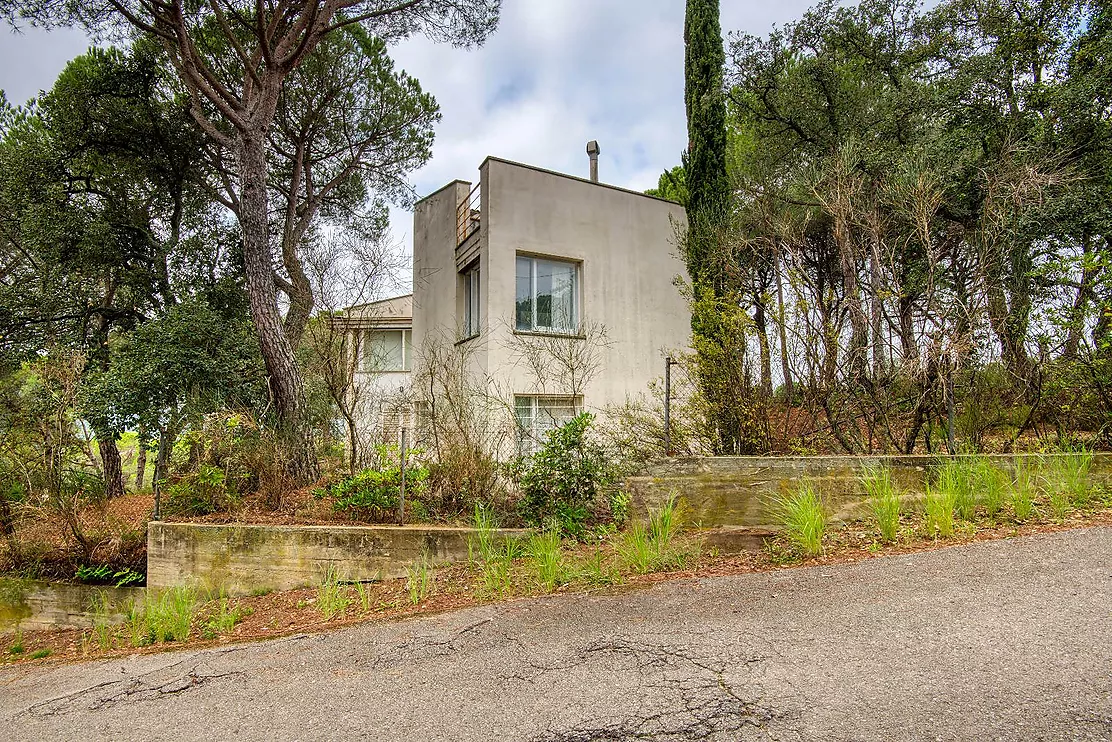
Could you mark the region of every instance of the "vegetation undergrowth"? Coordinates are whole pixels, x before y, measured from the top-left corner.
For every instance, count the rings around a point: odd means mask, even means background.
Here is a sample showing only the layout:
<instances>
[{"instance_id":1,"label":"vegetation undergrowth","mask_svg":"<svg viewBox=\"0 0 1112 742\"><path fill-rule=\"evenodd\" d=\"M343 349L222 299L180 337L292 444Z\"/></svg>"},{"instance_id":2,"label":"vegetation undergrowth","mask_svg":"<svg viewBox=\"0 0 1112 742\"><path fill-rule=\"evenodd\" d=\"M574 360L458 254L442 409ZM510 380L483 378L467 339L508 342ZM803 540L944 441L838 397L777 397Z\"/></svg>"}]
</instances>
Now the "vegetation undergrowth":
<instances>
[{"instance_id":1,"label":"vegetation undergrowth","mask_svg":"<svg viewBox=\"0 0 1112 742\"><path fill-rule=\"evenodd\" d=\"M867 502L874 521L882 539L890 543L897 541L902 503L900 493L893 481L891 467L887 466L865 468L861 474L860 480L867 496Z\"/></svg>"},{"instance_id":2,"label":"vegetation undergrowth","mask_svg":"<svg viewBox=\"0 0 1112 742\"><path fill-rule=\"evenodd\" d=\"M813 556L821 554L823 536L827 526L827 517L824 504L815 486L809 482L804 482L789 493L776 498L773 502L773 513L779 525L783 528L786 538L806 555Z\"/></svg>"}]
</instances>

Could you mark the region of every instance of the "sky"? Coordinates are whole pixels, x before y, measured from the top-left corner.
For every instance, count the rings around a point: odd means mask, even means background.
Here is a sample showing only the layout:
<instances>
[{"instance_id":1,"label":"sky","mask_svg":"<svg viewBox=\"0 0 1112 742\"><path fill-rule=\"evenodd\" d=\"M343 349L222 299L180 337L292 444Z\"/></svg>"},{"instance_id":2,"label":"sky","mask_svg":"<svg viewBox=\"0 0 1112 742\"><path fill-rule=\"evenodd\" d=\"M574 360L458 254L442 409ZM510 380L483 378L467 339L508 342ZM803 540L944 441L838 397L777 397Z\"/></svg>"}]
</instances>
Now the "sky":
<instances>
[{"instance_id":1,"label":"sky","mask_svg":"<svg viewBox=\"0 0 1112 742\"><path fill-rule=\"evenodd\" d=\"M483 47L469 51L432 43L420 37L403 41L391 51L398 66L417 78L438 100L442 113L431 160L411 177L418 198L457 178L475 182L482 159L492 155L583 177L588 175L587 140L596 139L600 145L600 181L639 190L655 186L660 173L677 164L687 139L683 99L683 2L679 0L504 0L499 28ZM50 86L67 61L83 52L90 42L81 32L68 29L45 32L30 28L17 35L0 28L0 86L11 103L23 102ZM721 5L722 30L766 34L772 27L798 18L813 0L724 0ZM395 207L391 213L392 238L403 252L411 253L412 213Z\"/></svg>"}]
</instances>

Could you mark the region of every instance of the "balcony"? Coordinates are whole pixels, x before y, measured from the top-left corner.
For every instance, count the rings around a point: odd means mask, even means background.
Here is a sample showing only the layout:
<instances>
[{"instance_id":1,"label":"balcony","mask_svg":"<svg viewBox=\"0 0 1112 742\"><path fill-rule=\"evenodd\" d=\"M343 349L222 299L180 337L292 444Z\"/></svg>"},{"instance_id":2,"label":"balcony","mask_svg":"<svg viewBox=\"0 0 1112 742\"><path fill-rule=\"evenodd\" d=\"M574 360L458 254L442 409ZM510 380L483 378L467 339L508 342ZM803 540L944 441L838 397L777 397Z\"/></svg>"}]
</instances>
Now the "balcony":
<instances>
[{"instance_id":1,"label":"balcony","mask_svg":"<svg viewBox=\"0 0 1112 742\"><path fill-rule=\"evenodd\" d=\"M477 233L480 227L480 184L476 184L457 207L457 247L463 245L471 235Z\"/></svg>"}]
</instances>

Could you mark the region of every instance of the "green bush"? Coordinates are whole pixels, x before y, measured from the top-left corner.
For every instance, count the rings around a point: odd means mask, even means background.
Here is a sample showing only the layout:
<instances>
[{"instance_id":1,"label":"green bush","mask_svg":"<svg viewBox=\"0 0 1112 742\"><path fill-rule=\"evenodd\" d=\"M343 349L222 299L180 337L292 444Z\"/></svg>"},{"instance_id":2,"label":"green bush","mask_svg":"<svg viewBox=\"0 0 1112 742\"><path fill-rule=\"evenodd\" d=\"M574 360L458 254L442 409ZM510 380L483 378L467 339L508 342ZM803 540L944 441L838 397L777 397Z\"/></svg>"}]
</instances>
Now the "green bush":
<instances>
[{"instance_id":1,"label":"green bush","mask_svg":"<svg viewBox=\"0 0 1112 742\"><path fill-rule=\"evenodd\" d=\"M584 535L588 521L597 515L603 502L619 512L624 501L612 495L616 479L615 469L602 447L588 438L587 434L594 417L588 413L582 413L564 425L549 432L539 451L517 463L516 469L523 498L520 507L523 518L530 524L547 526L554 523L561 532L578 539ZM613 511L611 515L625 515Z\"/></svg>"},{"instance_id":2,"label":"green bush","mask_svg":"<svg viewBox=\"0 0 1112 742\"><path fill-rule=\"evenodd\" d=\"M188 473L174 481L165 485L162 509L169 515L193 516L204 515L226 509L237 499L232 491L227 487L225 471L221 467L208 464L201 464L197 471Z\"/></svg>"},{"instance_id":3,"label":"green bush","mask_svg":"<svg viewBox=\"0 0 1112 742\"><path fill-rule=\"evenodd\" d=\"M317 498L326 497L331 498L335 511L346 511L363 519L374 521L392 520L397 517L401 483L401 470L399 462L389 457L384 457L385 463L380 469L369 468L341 480L325 488L316 490L314 494ZM407 515L416 520L427 518L429 513L420 499L427 490L429 471L428 466L407 460L405 506Z\"/></svg>"}]
</instances>

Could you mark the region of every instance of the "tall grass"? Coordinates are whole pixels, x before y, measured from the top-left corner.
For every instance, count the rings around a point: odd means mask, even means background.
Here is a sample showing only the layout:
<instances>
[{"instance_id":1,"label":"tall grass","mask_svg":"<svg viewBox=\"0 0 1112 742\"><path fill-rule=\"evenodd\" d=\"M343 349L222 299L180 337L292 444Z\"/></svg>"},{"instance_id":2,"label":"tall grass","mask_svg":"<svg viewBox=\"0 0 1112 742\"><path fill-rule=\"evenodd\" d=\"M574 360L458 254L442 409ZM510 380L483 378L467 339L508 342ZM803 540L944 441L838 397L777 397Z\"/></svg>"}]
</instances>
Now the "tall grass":
<instances>
[{"instance_id":1,"label":"tall grass","mask_svg":"<svg viewBox=\"0 0 1112 742\"><path fill-rule=\"evenodd\" d=\"M682 549L676 548L674 541L680 526L677 501L674 493L658 510L650 511L648 525L638 521L632 523L619 539L616 548L620 559L626 567L642 574L659 570L682 567L688 556Z\"/></svg>"},{"instance_id":2,"label":"tall grass","mask_svg":"<svg viewBox=\"0 0 1112 742\"><path fill-rule=\"evenodd\" d=\"M967 457L945 461L936 471L934 490L938 496L952 503L952 513L962 520L970 521L975 518L977 501L976 480L976 467Z\"/></svg>"},{"instance_id":3,"label":"tall grass","mask_svg":"<svg viewBox=\"0 0 1112 742\"><path fill-rule=\"evenodd\" d=\"M560 533L554 529L550 529L532 536L528 542L527 549L530 559L530 563L537 582L546 591L550 592L567 581L568 569L564 562Z\"/></svg>"},{"instance_id":4,"label":"tall grass","mask_svg":"<svg viewBox=\"0 0 1112 742\"><path fill-rule=\"evenodd\" d=\"M133 603L129 608L126 621L131 642L134 646L171 641L184 641L189 638L195 613L198 607L196 591L191 587L177 587L159 591L148 591L145 600L140 604Z\"/></svg>"},{"instance_id":5,"label":"tall grass","mask_svg":"<svg viewBox=\"0 0 1112 742\"><path fill-rule=\"evenodd\" d=\"M1009 489L1009 482L1005 473L998 468L987 457L976 457L971 463L973 471L973 484L976 488L976 496L988 517L995 519L1003 508Z\"/></svg>"},{"instance_id":6,"label":"tall grass","mask_svg":"<svg viewBox=\"0 0 1112 742\"><path fill-rule=\"evenodd\" d=\"M1089 504L1091 493L1089 482L1089 476L1094 457L1092 452L1083 449L1056 455L1050 473L1050 487L1052 498L1056 490L1071 506L1084 507Z\"/></svg>"},{"instance_id":7,"label":"tall grass","mask_svg":"<svg viewBox=\"0 0 1112 742\"><path fill-rule=\"evenodd\" d=\"M924 511L925 509L924 528L928 537L951 538L954 533L955 506L956 494L954 489L932 486L928 483L925 488Z\"/></svg>"},{"instance_id":8,"label":"tall grass","mask_svg":"<svg viewBox=\"0 0 1112 742\"><path fill-rule=\"evenodd\" d=\"M92 617L94 634L99 648L103 651L107 651L111 647L116 631L113 619L114 610L105 591L97 590L93 594L89 602L89 609Z\"/></svg>"},{"instance_id":9,"label":"tall grass","mask_svg":"<svg viewBox=\"0 0 1112 742\"><path fill-rule=\"evenodd\" d=\"M326 621L330 620L345 611L351 602L346 586L342 585L339 580L339 574L335 567L330 565L318 589L317 602L316 606L322 617Z\"/></svg>"},{"instance_id":10,"label":"tall grass","mask_svg":"<svg viewBox=\"0 0 1112 742\"><path fill-rule=\"evenodd\" d=\"M779 497L774 501L773 510L774 517L782 527L788 540L808 556L818 555L822 550L822 541L827 523L827 519L824 505L814 485L808 482L803 482L789 494Z\"/></svg>"},{"instance_id":11,"label":"tall grass","mask_svg":"<svg viewBox=\"0 0 1112 742\"><path fill-rule=\"evenodd\" d=\"M473 567L478 568L482 579L482 590L485 594L498 597L509 593L512 589L512 569L514 560L520 556L522 551L521 543L517 539L498 537L496 517L488 510L477 503L473 518L474 536L468 539L469 559Z\"/></svg>"},{"instance_id":12,"label":"tall grass","mask_svg":"<svg viewBox=\"0 0 1112 742\"><path fill-rule=\"evenodd\" d=\"M901 496L892 479L892 474L890 466L866 467L860 475L860 482L868 497L868 505L882 539L888 542L893 542L897 540L901 508Z\"/></svg>"},{"instance_id":13,"label":"tall grass","mask_svg":"<svg viewBox=\"0 0 1112 742\"><path fill-rule=\"evenodd\" d=\"M411 565L406 568L407 579L406 585L411 604L416 605L422 602L429 595L431 580L431 570L427 554L422 556L421 560Z\"/></svg>"},{"instance_id":14,"label":"tall grass","mask_svg":"<svg viewBox=\"0 0 1112 742\"><path fill-rule=\"evenodd\" d=\"M1037 497L1039 486L1039 475L1036 468L1025 462L1017 461L1014 475L1009 492L1009 498L1014 516L1017 521L1023 522L1031 518L1035 511L1035 501Z\"/></svg>"}]
</instances>

